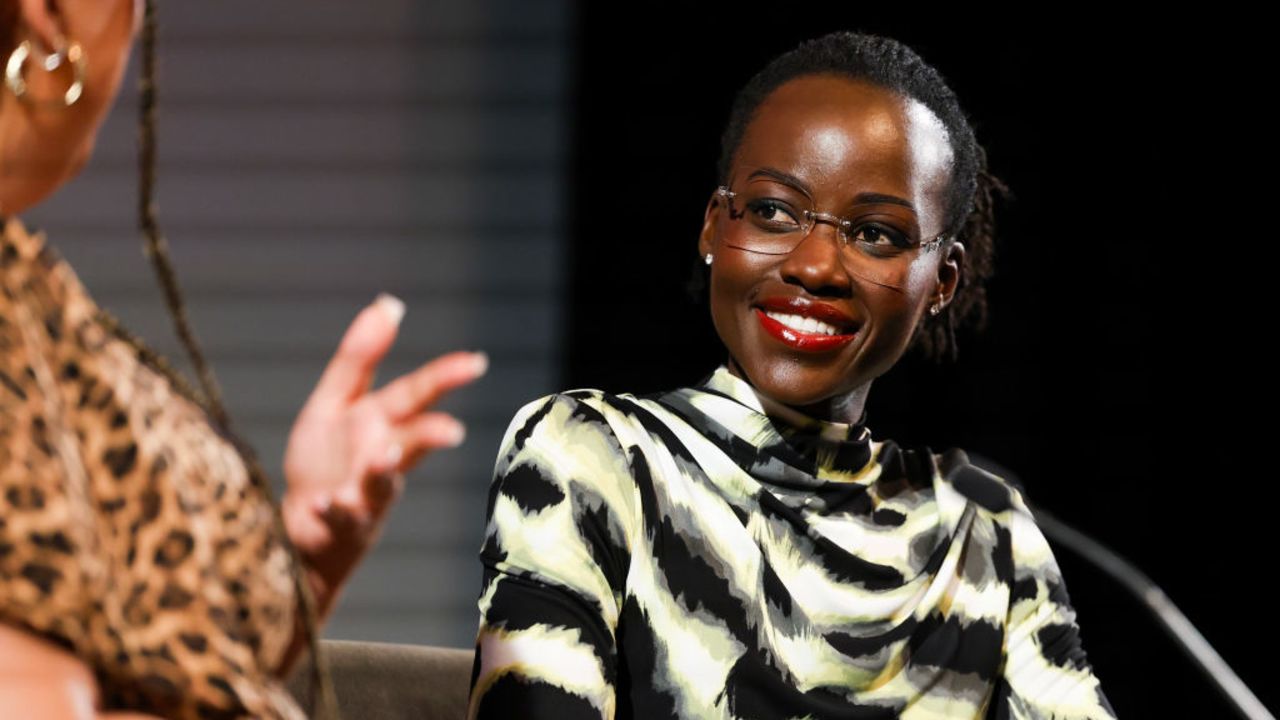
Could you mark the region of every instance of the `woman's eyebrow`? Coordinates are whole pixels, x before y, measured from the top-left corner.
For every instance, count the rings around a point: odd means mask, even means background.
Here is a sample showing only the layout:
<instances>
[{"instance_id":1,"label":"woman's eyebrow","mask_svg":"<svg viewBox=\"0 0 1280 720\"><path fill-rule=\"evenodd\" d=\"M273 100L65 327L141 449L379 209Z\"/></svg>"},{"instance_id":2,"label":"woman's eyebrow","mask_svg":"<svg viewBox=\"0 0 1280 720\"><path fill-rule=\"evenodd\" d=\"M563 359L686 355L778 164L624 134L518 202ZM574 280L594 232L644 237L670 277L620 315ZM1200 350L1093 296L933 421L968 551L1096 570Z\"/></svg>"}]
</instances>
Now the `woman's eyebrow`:
<instances>
[{"instance_id":1,"label":"woman's eyebrow","mask_svg":"<svg viewBox=\"0 0 1280 720\"><path fill-rule=\"evenodd\" d=\"M747 178L749 180L758 176L763 176L771 178L800 192L812 200L812 195L807 186L803 181L791 174L771 167L761 167L752 172ZM854 197L856 203L860 204L864 203L869 204L883 203L899 205L914 211L914 205L909 201L900 197L887 194L871 192L863 192Z\"/></svg>"},{"instance_id":2,"label":"woman's eyebrow","mask_svg":"<svg viewBox=\"0 0 1280 720\"><path fill-rule=\"evenodd\" d=\"M771 167L762 167L757 169L748 175L747 180L750 180L758 176L763 176L771 178L781 183L789 186L810 198L813 198L806 184L798 178L791 174Z\"/></svg>"},{"instance_id":3,"label":"woman's eyebrow","mask_svg":"<svg viewBox=\"0 0 1280 720\"><path fill-rule=\"evenodd\" d=\"M914 207L911 202L903 198L897 196L879 193L869 192L863 192L854 197L858 203L866 203L870 204L879 203L895 204L914 211Z\"/></svg>"}]
</instances>

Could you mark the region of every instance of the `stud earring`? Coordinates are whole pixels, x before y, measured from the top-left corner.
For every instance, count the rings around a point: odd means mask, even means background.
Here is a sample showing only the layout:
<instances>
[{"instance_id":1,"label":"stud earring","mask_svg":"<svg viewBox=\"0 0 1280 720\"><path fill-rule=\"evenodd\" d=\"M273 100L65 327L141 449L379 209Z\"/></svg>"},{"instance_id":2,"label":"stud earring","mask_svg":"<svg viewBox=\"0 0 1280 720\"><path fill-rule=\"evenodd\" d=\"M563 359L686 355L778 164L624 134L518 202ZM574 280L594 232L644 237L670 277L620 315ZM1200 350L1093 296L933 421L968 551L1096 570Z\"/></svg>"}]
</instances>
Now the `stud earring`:
<instances>
[{"instance_id":1,"label":"stud earring","mask_svg":"<svg viewBox=\"0 0 1280 720\"><path fill-rule=\"evenodd\" d=\"M706 264L711 266L713 258L712 254L708 253L709 254L706 254L704 259Z\"/></svg>"},{"instance_id":2,"label":"stud earring","mask_svg":"<svg viewBox=\"0 0 1280 720\"><path fill-rule=\"evenodd\" d=\"M942 306L941 301L931 304L929 311L931 315L935 316L939 314L941 310Z\"/></svg>"}]
</instances>

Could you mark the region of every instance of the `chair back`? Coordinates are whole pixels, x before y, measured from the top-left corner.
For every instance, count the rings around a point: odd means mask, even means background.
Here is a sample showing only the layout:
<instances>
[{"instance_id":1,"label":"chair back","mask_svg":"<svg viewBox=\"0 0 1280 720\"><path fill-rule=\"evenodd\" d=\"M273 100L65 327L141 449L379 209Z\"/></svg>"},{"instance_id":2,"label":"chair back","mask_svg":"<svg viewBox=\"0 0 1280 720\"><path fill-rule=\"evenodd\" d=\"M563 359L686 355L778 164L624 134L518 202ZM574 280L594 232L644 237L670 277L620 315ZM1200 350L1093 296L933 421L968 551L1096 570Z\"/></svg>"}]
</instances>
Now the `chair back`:
<instances>
[{"instance_id":1,"label":"chair back","mask_svg":"<svg viewBox=\"0 0 1280 720\"><path fill-rule=\"evenodd\" d=\"M322 649L326 653L340 711L345 720L465 720L474 653L473 649L334 640L322 640ZM310 660L308 656L295 670L288 682L289 690L299 701L309 716L315 711L310 702L312 678Z\"/></svg>"}]
</instances>

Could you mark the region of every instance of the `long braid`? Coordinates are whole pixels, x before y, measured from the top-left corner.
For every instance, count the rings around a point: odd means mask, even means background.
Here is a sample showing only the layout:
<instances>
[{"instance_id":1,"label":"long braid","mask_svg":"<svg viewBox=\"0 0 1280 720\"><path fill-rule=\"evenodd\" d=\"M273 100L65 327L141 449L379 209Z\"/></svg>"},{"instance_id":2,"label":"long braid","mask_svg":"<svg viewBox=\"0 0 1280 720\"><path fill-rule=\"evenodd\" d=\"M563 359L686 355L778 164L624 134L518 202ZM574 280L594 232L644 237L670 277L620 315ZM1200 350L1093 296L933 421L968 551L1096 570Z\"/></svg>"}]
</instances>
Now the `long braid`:
<instances>
[{"instance_id":1,"label":"long braid","mask_svg":"<svg viewBox=\"0 0 1280 720\"><path fill-rule=\"evenodd\" d=\"M146 240L145 254L151 260L160 282L178 336L190 357L198 375L203 391L197 391L170 364L131 333L109 312L100 309L98 318L108 330L134 348L139 359L169 379L174 388L208 414L216 431L234 446L245 461L251 482L258 487L272 507L277 532L289 548L294 583L299 600L302 625L312 657L311 698L320 718L338 718L336 698L320 646L318 611L299 556L289 539L269 480L250 445L242 440L233 430L214 375L189 324L178 283L156 220L154 194L156 173L155 110L156 106L155 59L156 33L156 10L154 0L146 0L141 57L139 151L139 208L140 224Z\"/></svg>"},{"instance_id":2,"label":"long braid","mask_svg":"<svg viewBox=\"0 0 1280 720\"><path fill-rule=\"evenodd\" d=\"M186 311L168 254L167 242L159 231L155 210L156 142L155 138L156 114L155 53L155 6L153 0L146 0L142 48L142 69L140 81L139 136L139 183L138 204L140 225L146 239L145 252L156 270L178 336L191 357L207 401L207 408L221 426L230 424L216 379L206 360L188 321Z\"/></svg>"}]
</instances>

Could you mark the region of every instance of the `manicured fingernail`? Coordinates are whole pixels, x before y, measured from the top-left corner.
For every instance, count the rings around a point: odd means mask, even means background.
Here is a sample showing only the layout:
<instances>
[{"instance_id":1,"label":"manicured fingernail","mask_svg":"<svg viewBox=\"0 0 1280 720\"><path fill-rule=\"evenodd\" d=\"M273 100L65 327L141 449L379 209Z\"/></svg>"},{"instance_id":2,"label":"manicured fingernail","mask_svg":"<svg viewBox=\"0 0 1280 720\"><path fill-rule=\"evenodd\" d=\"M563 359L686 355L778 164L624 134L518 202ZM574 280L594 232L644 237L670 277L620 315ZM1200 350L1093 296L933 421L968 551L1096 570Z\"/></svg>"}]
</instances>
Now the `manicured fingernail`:
<instances>
[{"instance_id":1,"label":"manicured fingernail","mask_svg":"<svg viewBox=\"0 0 1280 720\"><path fill-rule=\"evenodd\" d=\"M394 325L398 326L405 312L405 305L403 301L393 295L383 292L376 297L375 302L387 315Z\"/></svg>"},{"instance_id":2,"label":"manicured fingernail","mask_svg":"<svg viewBox=\"0 0 1280 720\"><path fill-rule=\"evenodd\" d=\"M487 353L481 351L473 352L474 373L477 377L484 374L487 370L489 366L489 359Z\"/></svg>"},{"instance_id":3,"label":"manicured fingernail","mask_svg":"<svg viewBox=\"0 0 1280 720\"><path fill-rule=\"evenodd\" d=\"M457 447L464 441L466 433L465 426L460 422L455 421L445 432L446 437L445 440L452 447Z\"/></svg>"},{"instance_id":4,"label":"manicured fingernail","mask_svg":"<svg viewBox=\"0 0 1280 720\"><path fill-rule=\"evenodd\" d=\"M388 449L384 458L384 468L389 470L396 468L399 464L403 456L403 449L400 443L393 443Z\"/></svg>"}]
</instances>

